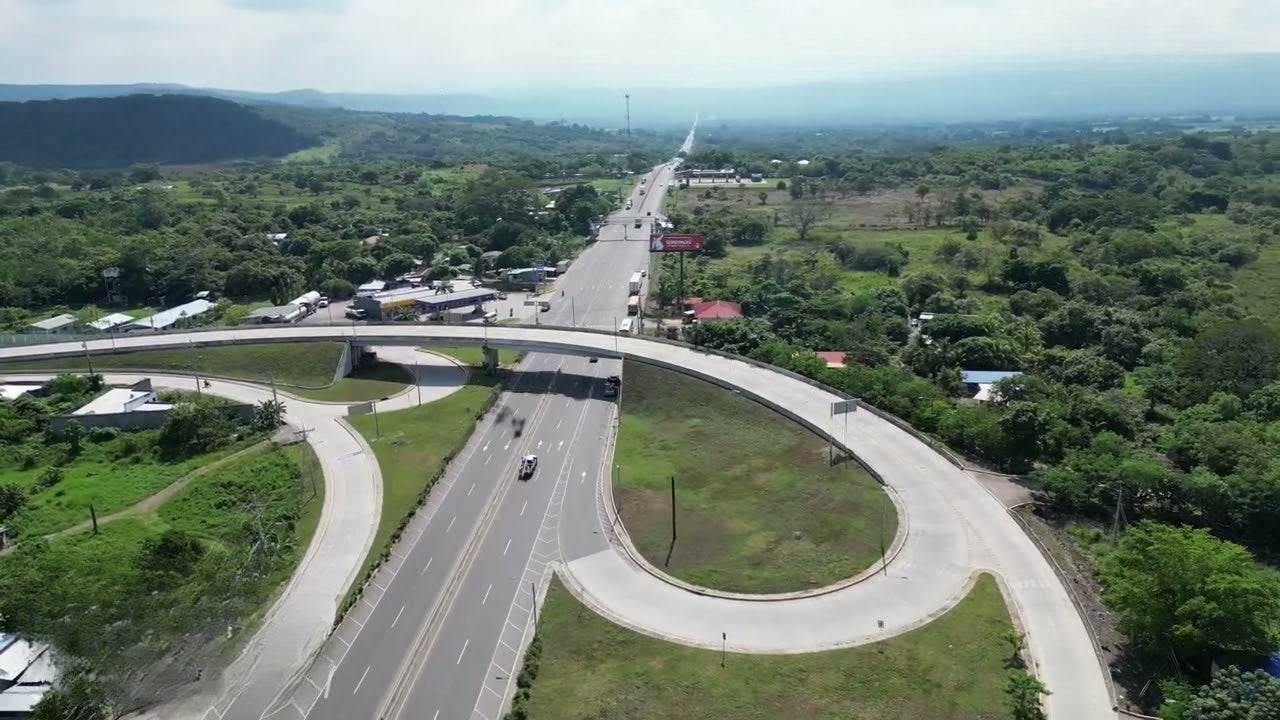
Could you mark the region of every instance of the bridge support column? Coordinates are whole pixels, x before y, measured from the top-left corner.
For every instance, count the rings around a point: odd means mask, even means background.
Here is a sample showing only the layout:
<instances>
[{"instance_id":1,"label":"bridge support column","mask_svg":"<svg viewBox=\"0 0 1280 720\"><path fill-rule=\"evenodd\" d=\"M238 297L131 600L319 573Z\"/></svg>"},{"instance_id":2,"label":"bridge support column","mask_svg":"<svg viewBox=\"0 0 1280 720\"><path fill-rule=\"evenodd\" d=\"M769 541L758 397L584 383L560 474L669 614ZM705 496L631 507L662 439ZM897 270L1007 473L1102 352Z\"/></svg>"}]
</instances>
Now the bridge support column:
<instances>
[{"instance_id":1,"label":"bridge support column","mask_svg":"<svg viewBox=\"0 0 1280 720\"><path fill-rule=\"evenodd\" d=\"M485 345L482 347L483 355L483 367L486 372L490 374L496 373L499 365L499 354L497 349Z\"/></svg>"}]
</instances>

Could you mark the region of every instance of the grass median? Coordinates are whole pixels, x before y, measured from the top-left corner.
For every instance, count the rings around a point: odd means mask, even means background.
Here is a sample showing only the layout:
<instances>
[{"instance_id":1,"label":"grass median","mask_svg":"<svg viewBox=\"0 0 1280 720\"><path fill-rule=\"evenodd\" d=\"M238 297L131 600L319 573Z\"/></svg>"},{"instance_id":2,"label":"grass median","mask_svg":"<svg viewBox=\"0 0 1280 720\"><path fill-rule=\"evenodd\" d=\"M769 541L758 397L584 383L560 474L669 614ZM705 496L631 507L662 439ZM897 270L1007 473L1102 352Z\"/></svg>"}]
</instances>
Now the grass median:
<instances>
[{"instance_id":1,"label":"grass median","mask_svg":"<svg viewBox=\"0 0 1280 720\"><path fill-rule=\"evenodd\" d=\"M714 718L718 720L773 720L777 718L876 718L880 720L970 720L1004 717L1005 662L1010 648L1001 635L1012 625L995 580L983 575L960 605L921 629L872 645L813 654L773 656L729 654L721 668L721 653L670 644L617 626L586 609L555 580L542 609L538 631L541 652L525 715L533 720L560 718L608 718L612 720L648 720L656 718Z\"/></svg>"},{"instance_id":2,"label":"grass median","mask_svg":"<svg viewBox=\"0 0 1280 720\"><path fill-rule=\"evenodd\" d=\"M383 488L380 519L372 548L344 605L350 603L367 577L384 559L403 526L423 501L455 453L463 447L477 424L479 414L491 405L503 378L501 374L489 375L473 372L467 384L444 398L400 411L349 417L348 421L372 447L381 472Z\"/></svg>"},{"instance_id":3,"label":"grass median","mask_svg":"<svg viewBox=\"0 0 1280 720\"><path fill-rule=\"evenodd\" d=\"M895 506L876 480L854 461L828 465L826 442L780 414L737 394L681 374L631 362L625 366L622 421L615 454L615 484L622 520L639 552L654 565L687 582L720 590L753 593L789 592L813 588L855 576L876 562L897 531ZM676 479L676 541L672 544L671 477Z\"/></svg>"}]
</instances>

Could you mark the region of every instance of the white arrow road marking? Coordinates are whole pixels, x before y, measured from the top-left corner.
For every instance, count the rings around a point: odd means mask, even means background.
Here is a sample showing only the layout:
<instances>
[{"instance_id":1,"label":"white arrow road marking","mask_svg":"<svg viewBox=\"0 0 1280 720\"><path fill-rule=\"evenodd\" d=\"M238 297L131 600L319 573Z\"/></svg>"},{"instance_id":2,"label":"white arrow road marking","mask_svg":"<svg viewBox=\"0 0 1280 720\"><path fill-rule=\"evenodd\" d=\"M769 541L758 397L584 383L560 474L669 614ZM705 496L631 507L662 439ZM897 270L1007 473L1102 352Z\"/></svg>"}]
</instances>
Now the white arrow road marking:
<instances>
[{"instance_id":1,"label":"white arrow road marking","mask_svg":"<svg viewBox=\"0 0 1280 720\"><path fill-rule=\"evenodd\" d=\"M326 700L329 696L330 688L333 677L336 672L337 667L336 665L331 668L329 673L324 686L324 691L323 696Z\"/></svg>"},{"instance_id":2,"label":"white arrow road marking","mask_svg":"<svg viewBox=\"0 0 1280 720\"><path fill-rule=\"evenodd\" d=\"M564 442L562 439L558 444L557 449L561 449L563 447L564 443Z\"/></svg>"},{"instance_id":3,"label":"white arrow road marking","mask_svg":"<svg viewBox=\"0 0 1280 720\"><path fill-rule=\"evenodd\" d=\"M542 441L538 441L536 447L540 449L543 443Z\"/></svg>"},{"instance_id":4,"label":"white arrow road marking","mask_svg":"<svg viewBox=\"0 0 1280 720\"><path fill-rule=\"evenodd\" d=\"M585 483L586 476L586 472L582 470L580 482Z\"/></svg>"},{"instance_id":5,"label":"white arrow road marking","mask_svg":"<svg viewBox=\"0 0 1280 720\"><path fill-rule=\"evenodd\" d=\"M490 443L486 443L482 448L482 452L487 452L490 446Z\"/></svg>"},{"instance_id":6,"label":"white arrow road marking","mask_svg":"<svg viewBox=\"0 0 1280 720\"><path fill-rule=\"evenodd\" d=\"M504 451L508 449L509 449L511 443L509 440L504 446Z\"/></svg>"}]
</instances>

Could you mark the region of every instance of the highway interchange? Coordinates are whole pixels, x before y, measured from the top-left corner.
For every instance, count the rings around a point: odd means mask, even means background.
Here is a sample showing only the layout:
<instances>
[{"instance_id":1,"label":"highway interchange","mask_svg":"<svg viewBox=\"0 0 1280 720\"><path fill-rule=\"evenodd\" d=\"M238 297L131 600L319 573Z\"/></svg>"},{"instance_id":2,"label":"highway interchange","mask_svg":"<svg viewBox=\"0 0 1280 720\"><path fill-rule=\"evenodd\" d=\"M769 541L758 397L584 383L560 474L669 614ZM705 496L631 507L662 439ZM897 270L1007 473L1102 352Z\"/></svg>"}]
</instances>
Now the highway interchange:
<instances>
[{"instance_id":1,"label":"highway interchange","mask_svg":"<svg viewBox=\"0 0 1280 720\"><path fill-rule=\"evenodd\" d=\"M500 401L528 422L519 439L490 412L361 600L328 640L289 691L273 698L260 690L217 705L210 717L251 720L257 718L483 718L495 720L504 712L523 645L528 639L538 591L555 568L585 602L619 623L675 641L706 646L727 631L732 649L747 652L798 652L868 642L916 627L958 601L976 569L994 570L1026 631L1037 670L1052 691L1045 708L1053 718L1113 717L1107 686L1086 631L1058 577L1000 506L978 484L901 430L869 413L855 413L846 443L896 491L906 530L899 553L884 574L825 597L775 603L747 602L689 594L628 563L610 544L599 499L606 495L615 404L602 398L602 377L620 372L619 354L675 368L729 385L827 431L829 393L746 363L633 337L524 327L310 327L274 329L272 340L353 336L364 346L478 342L537 350L519 367L515 383ZM627 276L647 264L647 243L620 241L633 215L658 211L673 166L660 166L631 211L601 230L601 238L571 268L539 323L613 330L625 312ZM124 339L117 346L236 342L264 336L255 331L216 331ZM325 466L327 489L353 481L349 493L370 492L370 470ZM541 458L539 470L529 483L515 480L517 458L531 451ZM57 346L0 350L0 356L81 353L78 342L72 352ZM90 341L88 352L107 350Z\"/></svg>"}]
</instances>

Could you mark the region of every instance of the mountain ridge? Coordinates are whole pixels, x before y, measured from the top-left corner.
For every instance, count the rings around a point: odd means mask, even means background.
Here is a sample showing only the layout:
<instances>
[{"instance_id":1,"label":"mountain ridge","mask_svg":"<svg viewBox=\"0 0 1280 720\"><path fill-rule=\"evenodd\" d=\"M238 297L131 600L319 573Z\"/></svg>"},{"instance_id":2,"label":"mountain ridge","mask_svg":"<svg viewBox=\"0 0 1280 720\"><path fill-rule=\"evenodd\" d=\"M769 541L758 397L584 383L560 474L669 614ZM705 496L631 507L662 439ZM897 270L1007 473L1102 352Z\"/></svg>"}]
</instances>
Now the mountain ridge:
<instances>
[{"instance_id":1,"label":"mountain ridge","mask_svg":"<svg viewBox=\"0 0 1280 720\"><path fill-rule=\"evenodd\" d=\"M1226 114L1270 115L1280 113L1280 53L1244 55L1161 57L1037 63L877 81L831 81L763 86L754 88L528 88L487 93L409 93L331 92L308 88L271 92L195 87L174 83L79 85L0 85L0 102L83 97L108 97L141 93L173 93L216 97L245 103L344 109L371 112L424 113L463 116L510 116L541 121L560 120L616 127L624 124L623 92L631 93L631 119L633 127L685 125L697 111L707 120L808 123L958 122L1032 118Z\"/></svg>"}]
</instances>

